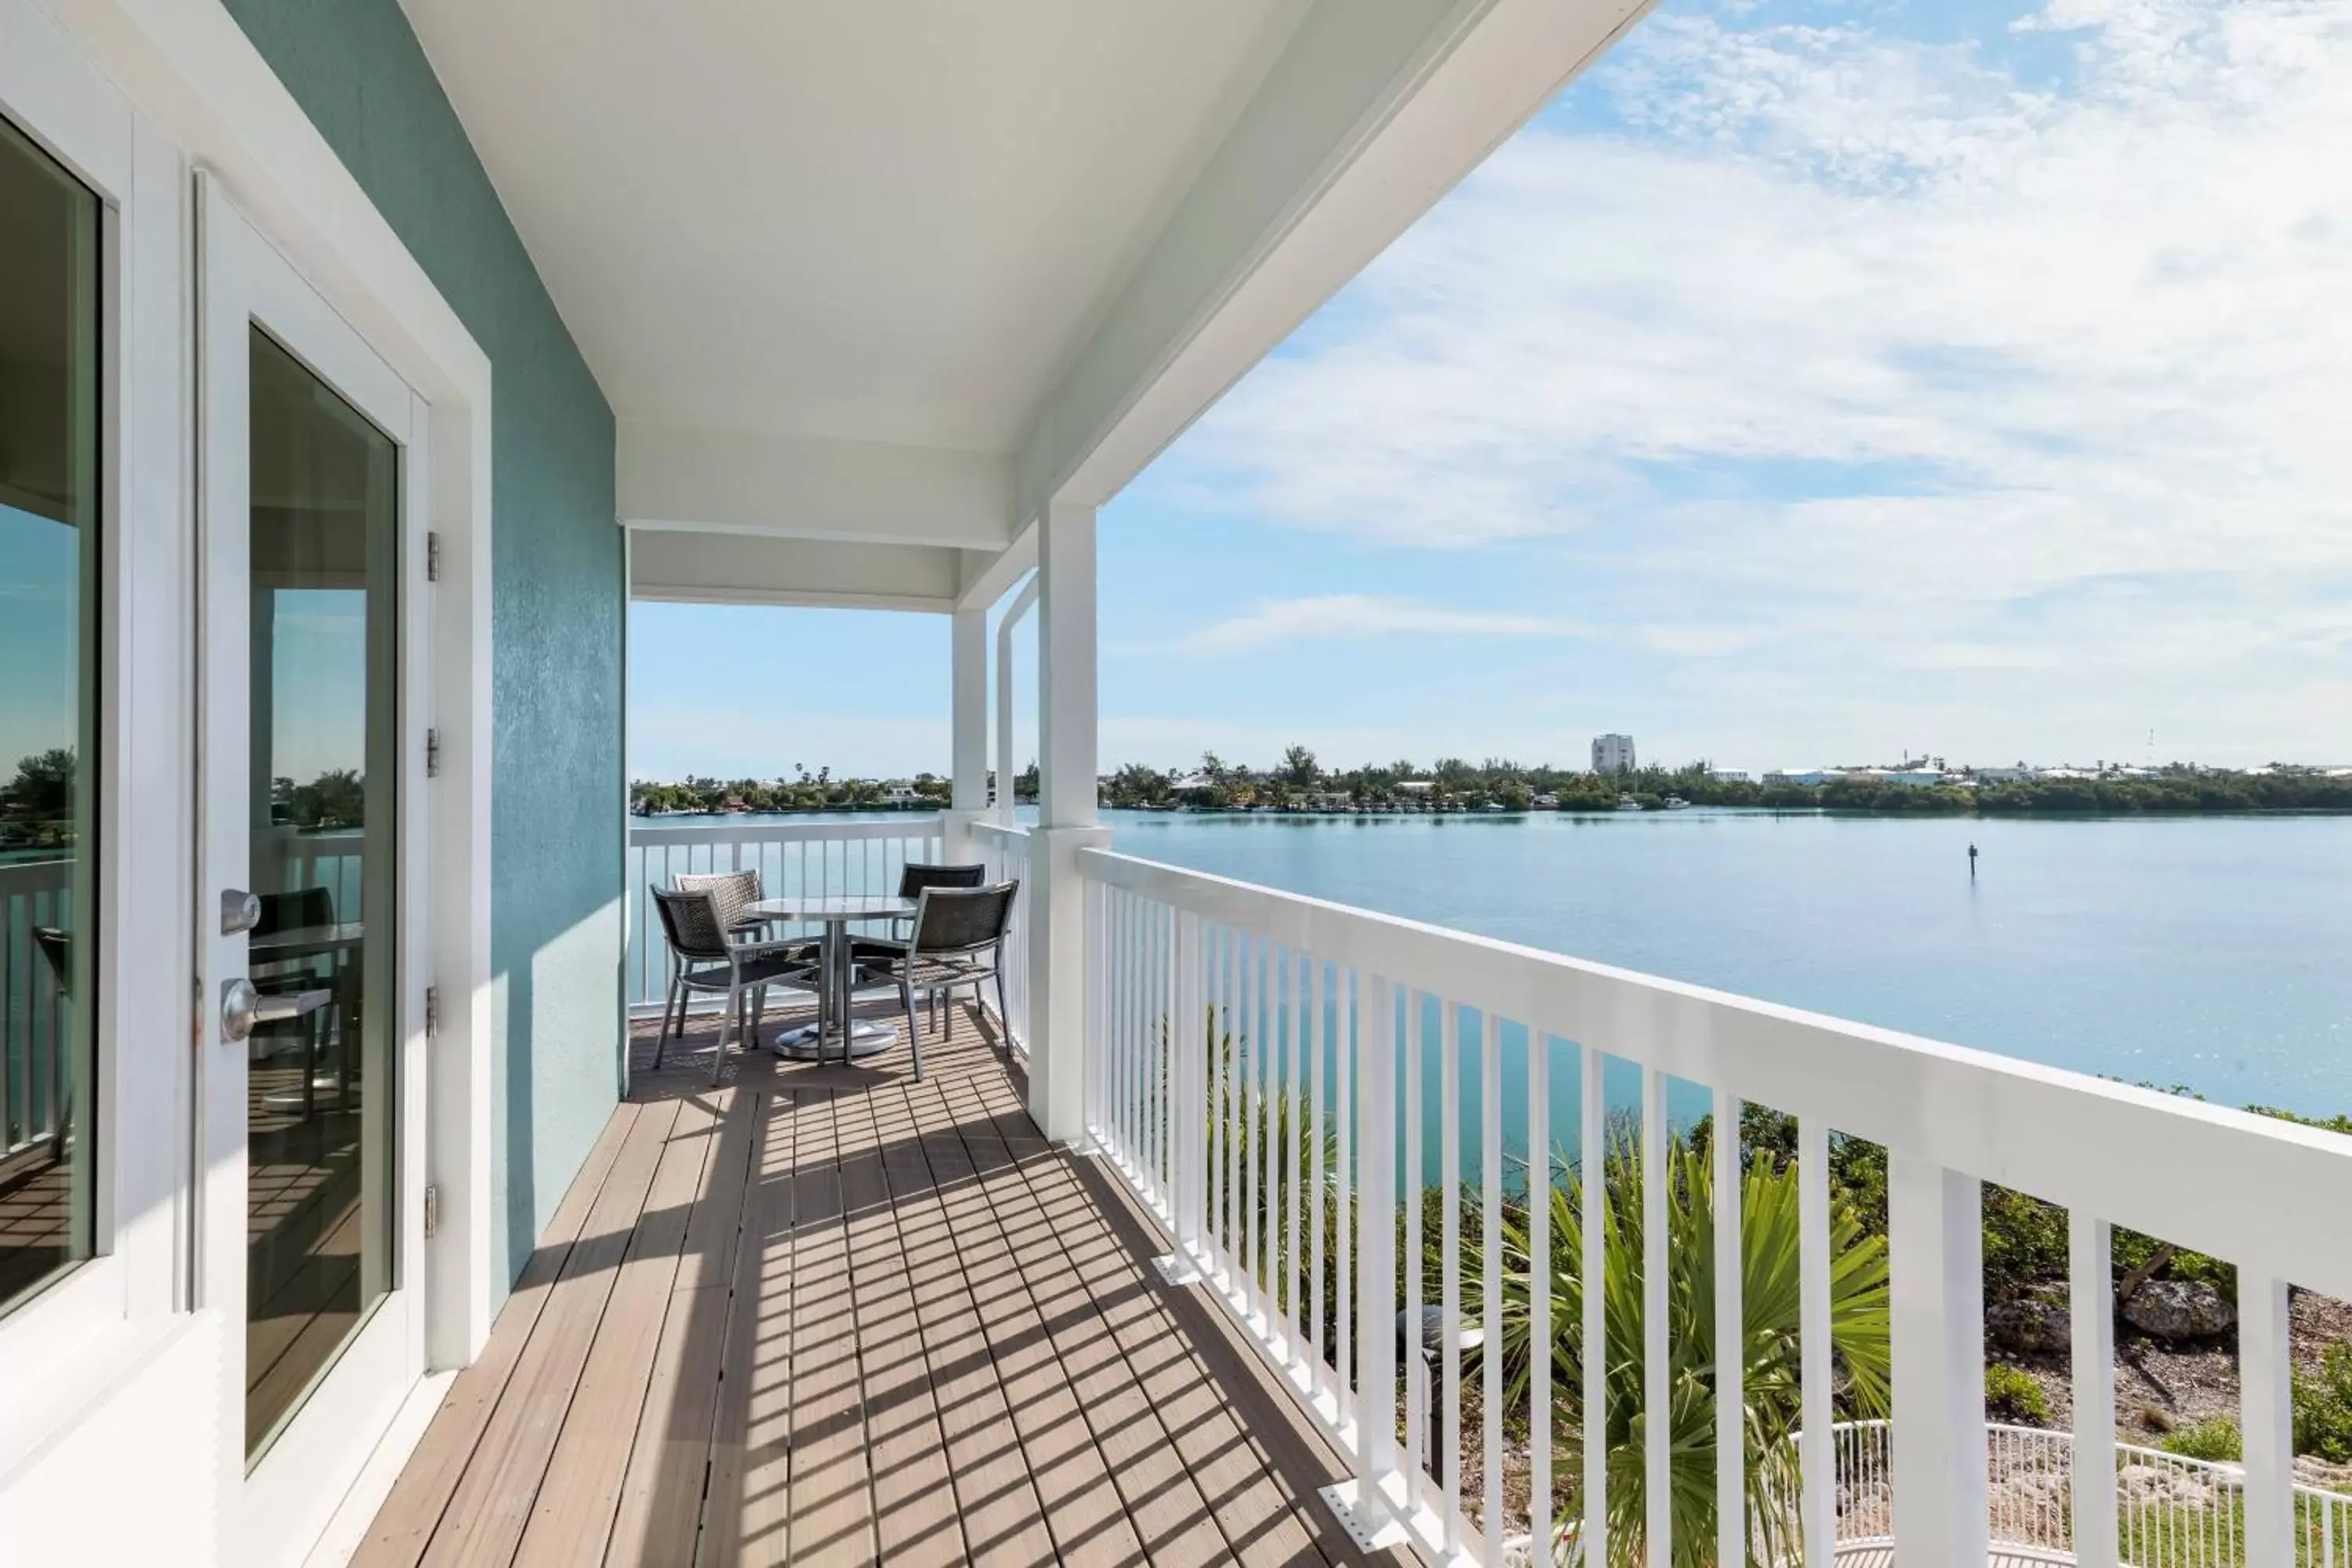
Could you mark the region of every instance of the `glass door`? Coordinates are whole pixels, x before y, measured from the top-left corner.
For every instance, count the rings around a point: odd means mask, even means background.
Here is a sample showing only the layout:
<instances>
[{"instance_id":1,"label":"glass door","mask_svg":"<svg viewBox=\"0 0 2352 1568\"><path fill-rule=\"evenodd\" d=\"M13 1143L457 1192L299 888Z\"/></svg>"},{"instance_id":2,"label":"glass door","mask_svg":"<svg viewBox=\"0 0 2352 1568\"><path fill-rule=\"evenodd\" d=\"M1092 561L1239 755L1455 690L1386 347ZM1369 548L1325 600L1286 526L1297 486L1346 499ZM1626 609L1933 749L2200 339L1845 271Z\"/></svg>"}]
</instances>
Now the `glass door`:
<instances>
[{"instance_id":1,"label":"glass door","mask_svg":"<svg viewBox=\"0 0 2352 1568\"><path fill-rule=\"evenodd\" d=\"M292 1526L336 1489L423 1369L414 1270L422 1064L413 967L417 905L404 885L421 789L407 776L411 638L404 635L422 476L415 395L208 185L204 203L200 791L201 893L212 1037L201 1065L200 1293L242 1330L234 1426L250 1470L240 1533Z\"/></svg>"}]
</instances>

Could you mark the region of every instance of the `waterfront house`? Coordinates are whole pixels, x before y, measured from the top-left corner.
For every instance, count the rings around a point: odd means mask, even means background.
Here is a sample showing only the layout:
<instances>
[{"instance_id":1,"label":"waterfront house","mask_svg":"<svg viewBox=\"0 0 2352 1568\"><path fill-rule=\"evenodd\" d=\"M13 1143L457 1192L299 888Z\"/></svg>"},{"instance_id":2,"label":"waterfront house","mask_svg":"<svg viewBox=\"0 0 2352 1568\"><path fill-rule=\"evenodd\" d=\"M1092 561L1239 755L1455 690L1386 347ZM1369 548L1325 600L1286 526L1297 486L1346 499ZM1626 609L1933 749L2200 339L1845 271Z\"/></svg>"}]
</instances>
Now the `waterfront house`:
<instances>
[{"instance_id":1,"label":"waterfront house","mask_svg":"<svg viewBox=\"0 0 2352 1568\"><path fill-rule=\"evenodd\" d=\"M1639 1080L1640 1138L1665 1150L1667 1083L1794 1113L1807 1185L1792 1263L1803 1292L1803 1480L1768 1498L1807 1521L1813 1563L1898 1542L1905 1568L1974 1568L2008 1538L1988 1510L1978 1195L1993 1180L2071 1207L2075 1379L2064 1540L2021 1544L2116 1560L2108 1227L2152 1231L2237 1265L2245 1455L2229 1522L2257 1563L2291 1561L2287 1285L2352 1297L2352 1157L2327 1134L1113 853L1097 816L1096 514L1150 458L1640 16L1633 0L1125 0L1120 4L573 6L548 0L0 0L0 598L79 607L66 654L6 672L49 727L22 763L0 876L0 1559L43 1565L1484 1560L1576 1531L1588 1563L1628 1469L1593 1447L1555 1489L1549 1355L1527 1421L1460 1424L1467 1337L1460 1237L1398 1210L1399 1170L1473 1172L1494 1216L1507 1142L1600 1148L1606 1061ZM625 625L630 599L878 608L950 622L950 805L880 822L631 826L624 816ZM952 1007L921 1079L903 1052L812 1066L728 1049L715 1012L674 1033L652 885L726 858L782 894L877 896L910 859L972 860L1017 883L1001 983ZM1866 1474L1831 1417L1829 1131L1888 1147L1895 1444ZM1661 1338L1643 1351L1649 1556L1669 1560L1668 1405L1741 1432L1738 1361L1676 1386ZM806 682L860 679L859 647L713 647L709 678L783 713ZM1029 622L1039 657L1037 822L1012 823L1013 690L1009 637ZM1706 1478L1721 1550L1746 1552L1738 1441ZM343 750L278 789L280 735L332 727ZM1526 1129L1502 1124L1505 1043L1533 1084ZM1578 1128L1549 1125L1551 1073L1587 1085ZM1309 1157L1277 1159L1257 1128L1297 1125L1311 1100ZM1666 1319L1664 1225L1642 1269L1651 1321ZM1401 1355L1394 1324L1428 1306L1442 1346ZM1398 1243L1443 1254L1440 1285L1395 1266ZM1711 1310L1738 1317L1740 1272L1721 1268Z\"/></svg>"}]
</instances>

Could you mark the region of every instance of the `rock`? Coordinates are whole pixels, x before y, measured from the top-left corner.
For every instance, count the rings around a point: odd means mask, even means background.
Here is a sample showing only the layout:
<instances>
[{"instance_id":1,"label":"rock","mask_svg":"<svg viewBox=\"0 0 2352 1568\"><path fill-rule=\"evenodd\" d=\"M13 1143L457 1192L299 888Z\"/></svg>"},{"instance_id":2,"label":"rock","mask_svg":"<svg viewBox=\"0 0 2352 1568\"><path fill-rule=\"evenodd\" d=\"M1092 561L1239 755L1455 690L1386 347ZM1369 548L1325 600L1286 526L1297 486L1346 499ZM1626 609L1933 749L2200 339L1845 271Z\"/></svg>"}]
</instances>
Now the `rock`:
<instances>
[{"instance_id":1,"label":"rock","mask_svg":"<svg viewBox=\"0 0 2352 1568\"><path fill-rule=\"evenodd\" d=\"M2178 1460L2170 1464L2131 1463L2122 1466L2117 1472L2118 1496L2126 1502L2152 1502L2199 1505L2211 1501L2212 1489Z\"/></svg>"},{"instance_id":2,"label":"rock","mask_svg":"<svg viewBox=\"0 0 2352 1568\"><path fill-rule=\"evenodd\" d=\"M2158 1280L2146 1283L2124 1305L2121 1312L2127 1324L2159 1340L2179 1341L2207 1338L2224 1333L2235 1324L2235 1305L2215 1287L2198 1281Z\"/></svg>"},{"instance_id":3,"label":"rock","mask_svg":"<svg viewBox=\"0 0 2352 1568\"><path fill-rule=\"evenodd\" d=\"M2064 1305L2036 1298L1994 1302L1985 1309L1985 1326L1994 1346L2018 1353L2039 1353L2066 1350L2071 1344L2071 1314Z\"/></svg>"}]
</instances>

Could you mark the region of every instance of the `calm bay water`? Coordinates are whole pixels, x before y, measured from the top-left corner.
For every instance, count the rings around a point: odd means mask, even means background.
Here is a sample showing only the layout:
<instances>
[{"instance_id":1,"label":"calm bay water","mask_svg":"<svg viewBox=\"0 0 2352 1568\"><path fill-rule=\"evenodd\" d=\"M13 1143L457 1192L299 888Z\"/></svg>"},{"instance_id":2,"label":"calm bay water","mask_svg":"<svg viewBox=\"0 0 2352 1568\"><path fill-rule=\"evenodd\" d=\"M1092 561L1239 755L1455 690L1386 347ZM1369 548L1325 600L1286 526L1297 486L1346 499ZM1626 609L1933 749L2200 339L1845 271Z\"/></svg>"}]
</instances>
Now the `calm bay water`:
<instances>
[{"instance_id":1,"label":"calm bay water","mask_svg":"<svg viewBox=\"0 0 2352 1568\"><path fill-rule=\"evenodd\" d=\"M2095 1074L2187 1087L2221 1103L2269 1103L2308 1112L2352 1111L2352 818L2320 816L2214 816L2074 820L1905 819L1696 809L1642 815L1325 818L1110 813L1119 851ZM1982 853L1972 882L1965 851L1972 841ZM1561 1058L1553 1072L1573 1079L1573 1058Z\"/></svg>"}]
</instances>

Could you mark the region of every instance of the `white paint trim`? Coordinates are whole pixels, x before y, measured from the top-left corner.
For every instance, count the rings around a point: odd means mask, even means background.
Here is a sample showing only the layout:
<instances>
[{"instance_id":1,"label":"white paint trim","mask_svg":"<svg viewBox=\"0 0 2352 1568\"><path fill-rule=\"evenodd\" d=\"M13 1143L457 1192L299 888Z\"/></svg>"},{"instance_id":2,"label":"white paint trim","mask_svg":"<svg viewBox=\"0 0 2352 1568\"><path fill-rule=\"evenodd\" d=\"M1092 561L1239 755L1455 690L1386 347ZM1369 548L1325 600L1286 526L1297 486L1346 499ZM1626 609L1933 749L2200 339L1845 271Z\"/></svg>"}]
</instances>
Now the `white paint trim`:
<instances>
[{"instance_id":1,"label":"white paint trim","mask_svg":"<svg viewBox=\"0 0 2352 1568\"><path fill-rule=\"evenodd\" d=\"M1010 464L1003 456L962 450L835 440L623 420L617 429L617 508L622 523L634 528L740 532L816 539L1001 550L1013 540Z\"/></svg>"}]
</instances>

